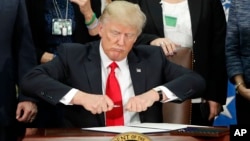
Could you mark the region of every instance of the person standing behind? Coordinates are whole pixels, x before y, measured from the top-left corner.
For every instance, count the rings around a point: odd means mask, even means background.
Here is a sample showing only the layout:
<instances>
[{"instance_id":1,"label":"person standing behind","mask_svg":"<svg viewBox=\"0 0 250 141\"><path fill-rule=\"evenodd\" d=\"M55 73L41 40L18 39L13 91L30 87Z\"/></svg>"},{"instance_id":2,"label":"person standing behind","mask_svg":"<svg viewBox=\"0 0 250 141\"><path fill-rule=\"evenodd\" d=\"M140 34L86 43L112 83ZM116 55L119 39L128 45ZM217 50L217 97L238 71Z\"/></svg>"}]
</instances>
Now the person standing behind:
<instances>
[{"instance_id":1,"label":"person standing behind","mask_svg":"<svg viewBox=\"0 0 250 141\"><path fill-rule=\"evenodd\" d=\"M92 28L96 27L98 23L97 17L99 17L101 13L101 1L99 0L92 1L88 0L82 1L76 4L68 0L26 0L26 3L30 22L32 34L37 52L37 58L39 64L47 62L51 60L56 56L58 44L59 45L62 43L76 42L77 43L84 43L99 39L99 37L96 33L92 36L91 32ZM73 0L71 1L77 1Z\"/></svg>"},{"instance_id":2,"label":"person standing behind","mask_svg":"<svg viewBox=\"0 0 250 141\"><path fill-rule=\"evenodd\" d=\"M93 1L87 0L37 0L26 0L26 3L28 11L31 27L36 49L37 48L38 64L45 63L52 60L56 55L58 45L62 43L67 43L71 42L78 43L85 43L100 39L98 35L98 18L101 14L106 5L113 1L109 0L95 0ZM144 35L136 42L139 44L149 44L153 40L157 40L154 42L165 42L163 38L158 38L157 36L149 35ZM65 35L62 34L60 26L53 26L56 25L64 24L67 23L67 29L71 30ZM133 2L133 0L129 0L127 1Z\"/></svg>"},{"instance_id":3,"label":"person standing behind","mask_svg":"<svg viewBox=\"0 0 250 141\"><path fill-rule=\"evenodd\" d=\"M236 94L236 112L237 124L250 124L249 117L250 119L250 113L245 111L245 110L250 108L250 88L250 63L249 65L250 57L250 43L249 39L250 35L250 9L249 11L250 1L248 0L232 0L230 6L227 26L226 47L226 61L228 76L231 82L235 84Z\"/></svg>"},{"instance_id":4,"label":"person standing behind","mask_svg":"<svg viewBox=\"0 0 250 141\"><path fill-rule=\"evenodd\" d=\"M0 10L0 20L1 18L0 27L0 68L0 141L12 141L16 140L20 133L25 130L22 126L20 122L29 123L33 121L37 113L36 100L32 98L23 95L19 90L17 91L18 86L24 75L27 71L36 66L36 60L35 51L32 40L26 9L24 0L5 0L1 1Z\"/></svg>"},{"instance_id":5,"label":"person standing behind","mask_svg":"<svg viewBox=\"0 0 250 141\"><path fill-rule=\"evenodd\" d=\"M164 37L169 41L166 43L158 43L158 46L162 47L166 55L174 55L178 47L188 47L193 49L193 69L204 77L206 81L206 89L202 95L202 100L198 98L198 102L192 104L192 119L191 124L206 125L213 125L213 119L221 112L223 103L225 104L227 93L227 80L225 60L225 45L226 23L224 11L220 0L198 0L200 1L192 0L135 0L140 6L147 17L147 21L143 33L154 34L160 37ZM204 99L206 103L204 104Z\"/></svg>"},{"instance_id":6,"label":"person standing behind","mask_svg":"<svg viewBox=\"0 0 250 141\"><path fill-rule=\"evenodd\" d=\"M38 66L28 73L23 80L21 86L22 90L31 96L36 96L52 104L60 106L64 112L65 126L70 127L91 127L121 125L127 125L132 123L145 122L163 122L162 111L162 103L175 100L181 102L196 95L205 88L205 81L200 75L190 70L172 63L167 60L161 49L146 45L133 46L137 38L140 34L145 23L146 17L137 4L133 4L125 1L115 1L106 6L100 18L100 24L98 29L101 40L85 44L70 43L61 45L56 58L49 62ZM109 112L115 112L114 114Z\"/></svg>"}]
</instances>

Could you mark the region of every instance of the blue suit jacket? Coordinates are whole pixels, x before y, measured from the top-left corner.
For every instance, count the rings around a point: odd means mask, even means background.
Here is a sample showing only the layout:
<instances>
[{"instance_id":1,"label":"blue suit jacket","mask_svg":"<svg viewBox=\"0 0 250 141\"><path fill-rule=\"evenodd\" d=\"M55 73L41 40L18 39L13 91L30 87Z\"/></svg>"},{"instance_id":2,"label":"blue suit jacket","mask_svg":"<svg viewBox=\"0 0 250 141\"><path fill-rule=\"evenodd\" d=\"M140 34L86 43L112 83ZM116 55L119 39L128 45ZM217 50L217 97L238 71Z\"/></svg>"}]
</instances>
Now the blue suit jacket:
<instances>
[{"instance_id":1,"label":"blue suit jacket","mask_svg":"<svg viewBox=\"0 0 250 141\"><path fill-rule=\"evenodd\" d=\"M101 71L99 48L100 40L83 45L79 44L65 44L61 46L58 56L50 62L37 67L26 76L22 84L22 89L28 94L37 96L47 101L52 104L58 104L63 107L65 116L65 122L68 126L79 127L104 126L104 114L100 114L94 115L80 106L66 106L59 104L59 100L72 88L76 88L89 93L98 94L102 94ZM164 55L160 48L142 45L143 46L137 46L132 49L128 56L128 62L135 95L138 95L160 85L164 85L177 95L180 99L182 101L193 96L197 92L201 90L205 87L205 83L202 77L196 73L182 67L169 62ZM159 102L155 102L152 107L148 108L148 110L140 113L140 120L143 122L162 122L162 103ZM194 83L190 83L191 80ZM137 71L139 69L142 71Z\"/></svg>"},{"instance_id":2,"label":"blue suit jacket","mask_svg":"<svg viewBox=\"0 0 250 141\"><path fill-rule=\"evenodd\" d=\"M0 27L0 72L0 125L6 126L14 123L16 115L15 115L17 103L17 97L16 87L19 83L25 73L36 65L35 51L33 47L32 42L31 34L27 18L25 4L23 0L2 0L0 7L0 20L1 18ZM34 100L27 97L24 97L20 94L19 100Z\"/></svg>"}]
</instances>

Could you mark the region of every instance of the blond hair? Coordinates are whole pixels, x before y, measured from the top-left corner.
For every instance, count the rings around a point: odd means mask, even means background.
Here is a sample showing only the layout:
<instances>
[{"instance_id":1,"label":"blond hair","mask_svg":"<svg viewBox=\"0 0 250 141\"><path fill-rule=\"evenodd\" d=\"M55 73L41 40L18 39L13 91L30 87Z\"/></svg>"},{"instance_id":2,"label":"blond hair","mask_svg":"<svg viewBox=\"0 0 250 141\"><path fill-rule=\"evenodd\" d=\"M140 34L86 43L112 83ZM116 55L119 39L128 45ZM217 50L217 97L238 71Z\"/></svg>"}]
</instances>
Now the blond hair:
<instances>
[{"instance_id":1,"label":"blond hair","mask_svg":"<svg viewBox=\"0 0 250 141\"><path fill-rule=\"evenodd\" d=\"M133 27L137 28L138 32L138 36L142 31L143 26L144 27L146 21L146 17L142 11L141 11L139 6L136 4L122 0L116 0L107 5L104 10L101 16L100 17L100 22L104 24L105 23L108 21L114 20L125 25L133 26Z\"/></svg>"}]
</instances>

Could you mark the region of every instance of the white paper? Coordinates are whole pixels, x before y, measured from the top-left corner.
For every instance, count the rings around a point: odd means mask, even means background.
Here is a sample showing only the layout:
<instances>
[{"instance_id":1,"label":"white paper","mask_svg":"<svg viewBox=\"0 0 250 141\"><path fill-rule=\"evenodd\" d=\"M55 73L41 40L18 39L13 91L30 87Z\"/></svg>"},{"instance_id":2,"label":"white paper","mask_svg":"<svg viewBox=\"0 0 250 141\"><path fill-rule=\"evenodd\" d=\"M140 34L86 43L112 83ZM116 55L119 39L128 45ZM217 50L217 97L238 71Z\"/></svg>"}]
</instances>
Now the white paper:
<instances>
[{"instance_id":1,"label":"white paper","mask_svg":"<svg viewBox=\"0 0 250 141\"><path fill-rule=\"evenodd\" d=\"M136 124L132 124L128 126L137 127L141 127L146 128L155 129L170 130L168 131L172 130L175 130L183 128L185 128L189 125L181 124L165 123L140 123Z\"/></svg>"},{"instance_id":2,"label":"white paper","mask_svg":"<svg viewBox=\"0 0 250 141\"><path fill-rule=\"evenodd\" d=\"M145 133L151 133L166 132L170 130L164 129L148 128L135 127L129 126L109 126L107 127L97 127L85 128L81 128L84 130L99 131L105 132L120 133L132 132Z\"/></svg>"},{"instance_id":3,"label":"white paper","mask_svg":"<svg viewBox=\"0 0 250 141\"><path fill-rule=\"evenodd\" d=\"M167 132L174 130L183 129L181 128L185 128L189 125L181 124L163 123L140 123L136 124L132 124L127 126L116 126L100 127L82 128L84 130L100 131L105 132L121 133L130 132L147 133Z\"/></svg>"}]
</instances>

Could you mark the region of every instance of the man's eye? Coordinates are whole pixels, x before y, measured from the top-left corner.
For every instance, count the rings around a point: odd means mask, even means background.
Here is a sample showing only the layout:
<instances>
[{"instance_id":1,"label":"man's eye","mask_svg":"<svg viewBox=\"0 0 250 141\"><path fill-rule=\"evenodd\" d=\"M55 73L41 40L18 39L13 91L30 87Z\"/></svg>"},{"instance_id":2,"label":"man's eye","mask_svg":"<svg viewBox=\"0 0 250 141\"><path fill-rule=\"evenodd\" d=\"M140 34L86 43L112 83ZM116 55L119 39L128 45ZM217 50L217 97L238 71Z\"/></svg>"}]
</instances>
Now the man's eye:
<instances>
[{"instance_id":1,"label":"man's eye","mask_svg":"<svg viewBox=\"0 0 250 141\"><path fill-rule=\"evenodd\" d=\"M134 39L135 38L135 34L126 34L127 39Z\"/></svg>"},{"instance_id":2,"label":"man's eye","mask_svg":"<svg viewBox=\"0 0 250 141\"><path fill-rule=\"evenodd\" d=\"M116 36L119 35L119 32L113 31L112 34Z\"/></svg>"}]
</instances>

